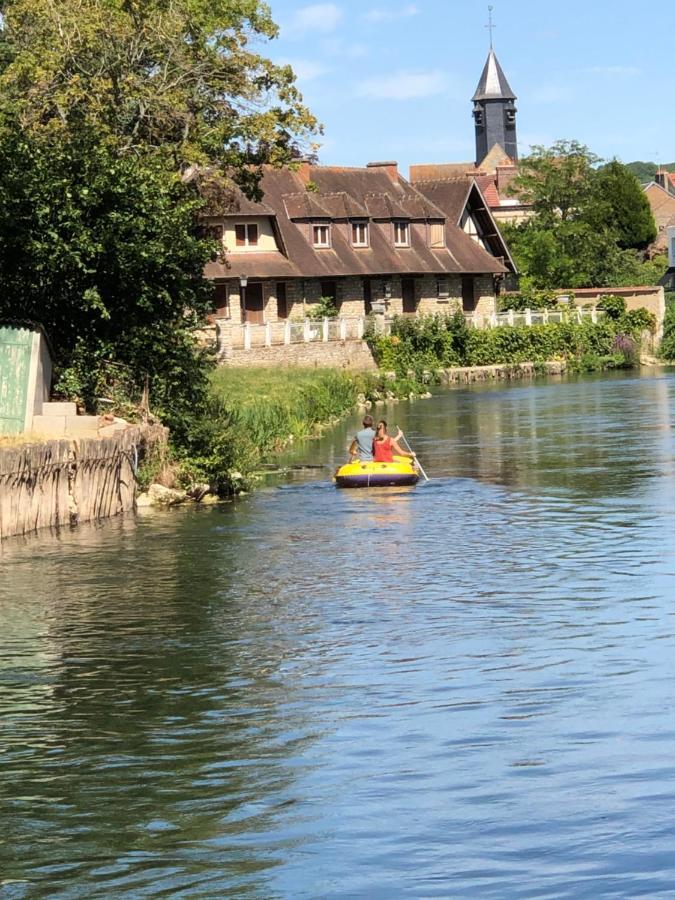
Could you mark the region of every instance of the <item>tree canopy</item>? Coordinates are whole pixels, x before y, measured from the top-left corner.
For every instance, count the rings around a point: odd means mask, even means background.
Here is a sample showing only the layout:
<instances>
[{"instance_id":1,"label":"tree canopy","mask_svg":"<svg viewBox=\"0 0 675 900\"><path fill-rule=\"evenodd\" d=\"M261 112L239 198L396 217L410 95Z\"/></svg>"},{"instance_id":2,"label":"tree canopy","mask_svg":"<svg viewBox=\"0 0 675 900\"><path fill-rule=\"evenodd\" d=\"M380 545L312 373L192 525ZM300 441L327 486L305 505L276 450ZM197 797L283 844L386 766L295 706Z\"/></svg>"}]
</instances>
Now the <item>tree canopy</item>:
<instances>
[{"instance_id":1,"label":"tree canopy","mask_svg":"<svg viewBox=\"0 0 675 900\"><path fill-rule=\"evenodd\" d=\"M641 279L639 250L643 250L656 237L656 228L649 204L634 176L617 160L601 167L601 160L584 145L574 141L560 141L549 148L535 146L530 156L521 160L519 174L511 186L522 201L533 206L534 214L530 219L517 226L506 227L505 232L521 271L534 288L556 287L609 286L637 282Z\"/></svg>"},{"instance_id":2,"label":"tree canopy","mask_svg":"<svg viewBox=\"0 0 675 900\"><path fill-rule=\"evenodd\" d=\"M23 130L52 137L90 126L119 152L167 154L177 167L216 162L240 172L247 165L264 162L285 163L297 154L298 144L309 141L317 129L316 120L303 105L290 66L278 66L250 48L258 41L275 37L277 30L266 4L253 0L5 0L2 7L4 23L0 53L0 103L18 114Z\"/></svg>"},{"instance_id":3,"label":"tree canopy","mask_svg":"<svg viewBox=\"0 0 675 900\"><path fill-rule=\"evenodd\" d=\"M290 66L277 66L252 49L277 34L267 6L257 0L4 0L0 42L0 315L36 319L46 327L54 346L61 390L93 407L109 365L120 367L137 386L149 375L153 407L175 428L184 428L186 416L199 409L209 372L193 331L209 309L211 290L201 273L215 246L201 228L200 210L204 202L195 180L184 176L197 165L233 178L253 197L260 164L287 164L308 147L319 126L301 101Z\"/></svg>"}]
</instances>

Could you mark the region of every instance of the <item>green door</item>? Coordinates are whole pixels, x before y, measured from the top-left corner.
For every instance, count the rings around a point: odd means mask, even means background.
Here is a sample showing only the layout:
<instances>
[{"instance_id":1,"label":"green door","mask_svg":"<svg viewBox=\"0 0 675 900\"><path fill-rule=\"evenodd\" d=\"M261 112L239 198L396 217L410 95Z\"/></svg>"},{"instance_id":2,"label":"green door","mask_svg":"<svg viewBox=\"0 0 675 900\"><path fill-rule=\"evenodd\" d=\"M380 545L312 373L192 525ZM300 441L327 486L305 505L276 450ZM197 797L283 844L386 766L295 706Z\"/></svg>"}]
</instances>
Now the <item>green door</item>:
<instances>
[{"instance_id":1,"label":"green door","mask_svg":"<svg viewBox=\"0 0 675 900\"><path fill-rule=\"evenodd\" d=\"M27 329L0 326L0 434L21 433L24 427L28 397L28 387L33 336L33 332Z\"/></svg>"}]
</instances>

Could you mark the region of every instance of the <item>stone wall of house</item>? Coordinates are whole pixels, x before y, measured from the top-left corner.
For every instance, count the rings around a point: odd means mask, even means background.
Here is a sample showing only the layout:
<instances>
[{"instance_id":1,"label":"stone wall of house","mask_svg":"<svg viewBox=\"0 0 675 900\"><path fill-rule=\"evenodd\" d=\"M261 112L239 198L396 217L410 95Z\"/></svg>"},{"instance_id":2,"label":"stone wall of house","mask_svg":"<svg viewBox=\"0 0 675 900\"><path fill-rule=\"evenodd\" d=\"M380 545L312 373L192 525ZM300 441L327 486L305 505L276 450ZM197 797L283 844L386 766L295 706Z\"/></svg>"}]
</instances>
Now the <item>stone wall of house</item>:
<instances>
[{"instance_id":1,"label":"stone wall of house","mask_svg":"<svg viewBox=\"0 0 675 900\"><path fill-rule=\"evenodd\" d=\"M416 292L417 310L420 315L437 314L450 314L462 309L461 277L457 275L448 275L446 279L448 294L447 298L438 298L438 277L428 275L416 280Z\"/></svg>"},{"instance_id":2,"label":"stone wall of house","mask_svg":"<svg viewBox=\"0 0 675 900\"><path fill-rule=\"evenodd\" d=\"M474 284L474 295L477 301L476 303L475 314L480 315L488 316L496 312L496 302L494 281L491 275L484 275L475 277Z\"/></svg>"},{"instance_id":3,"label":"stone wall of house","mask_svg":"<svg viewBox=\"0 0 675 900\"><path fill-rule=\"evenodd\" d=\"M309 368L338 368L356 371L369 371L377 368L370 349L365 341L331 341L252 348L251 350L231 349L222 360L221 364L231 367Z\"/></svg>"},{"instance_id":4,"label":"stone wall of house","mask_svg":"<svg viewBox=\"0 0 675 900\"><path fill-rule=\"evenodd\" d=\"M462 283L460 275L445 275L448 292L448 297L438 298L438 275L425 275L414 279L417 314L450 313L462 308ZM312 309L321 297L321 279L306 279L286 282L286 309L288 318L300 319L311 313ZM355 276L339 279L325 279L335 281L337 306L342 317L356 317L364 315L364 283L361 277ZM389 278L374 278L370 280L372 302L385 301L387 313L391 315L403 314L403 289L401 276L394 275ZM477 301L475 312L481 315L488 315L497 310L493 280L491 275L481 275L474 278L474 290ZM274 323L279 321L277 286L279 281L263 281L264 317L266 322ZM230 321L235 325L242 322L240 287L234 282L230 285L229 298ZM385 284L390 285L390 297L385 297Z\"/></svg>"}]
</instances>

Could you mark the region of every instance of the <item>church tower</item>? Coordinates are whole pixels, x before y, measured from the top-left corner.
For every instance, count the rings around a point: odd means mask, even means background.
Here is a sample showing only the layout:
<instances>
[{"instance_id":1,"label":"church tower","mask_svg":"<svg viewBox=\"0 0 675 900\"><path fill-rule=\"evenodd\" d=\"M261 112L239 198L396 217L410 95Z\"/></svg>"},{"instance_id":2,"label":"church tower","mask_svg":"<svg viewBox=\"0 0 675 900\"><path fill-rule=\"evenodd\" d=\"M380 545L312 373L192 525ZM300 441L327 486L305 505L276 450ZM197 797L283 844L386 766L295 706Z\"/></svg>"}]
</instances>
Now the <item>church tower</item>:
<instances>
[{"instance_id":1,"label":"church tower","mask_svg":"<svg viewBox=\"0 0 675 900\"><path fill-rule=\"evenodd\" d=\"M476 144L476 165L480 164L497 143L515 163L518 157L516 126L516 97L511 88L491 46L476 92L473 97Z\"/></svg>"}]
</instances>

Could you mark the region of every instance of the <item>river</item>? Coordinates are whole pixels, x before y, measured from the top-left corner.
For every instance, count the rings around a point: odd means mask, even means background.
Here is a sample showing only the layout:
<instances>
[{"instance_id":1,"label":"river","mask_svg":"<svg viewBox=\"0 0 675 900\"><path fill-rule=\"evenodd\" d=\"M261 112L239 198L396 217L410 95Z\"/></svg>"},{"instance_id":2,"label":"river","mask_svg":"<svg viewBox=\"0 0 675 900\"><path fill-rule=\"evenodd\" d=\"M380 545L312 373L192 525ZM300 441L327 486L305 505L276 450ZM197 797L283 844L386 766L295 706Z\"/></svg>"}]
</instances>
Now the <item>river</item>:
<instances>
[{"instance_id":1,"label":"river","mask_svg":"<svg viewBox=\"0 0 675 900\"><path fill-rule=\"evenodd\" d=\"M468 387L392 408L432 477L412 490L336 491L326 469L309 471L233 504L151 513L5 543L0 562L0 898L182 897L313 898L672 897L674 892L675 698L675 376L619 374L557 381ZM353 421L296 453L326 466L341 458Z\"/></svg>"}]
</instances>

